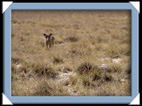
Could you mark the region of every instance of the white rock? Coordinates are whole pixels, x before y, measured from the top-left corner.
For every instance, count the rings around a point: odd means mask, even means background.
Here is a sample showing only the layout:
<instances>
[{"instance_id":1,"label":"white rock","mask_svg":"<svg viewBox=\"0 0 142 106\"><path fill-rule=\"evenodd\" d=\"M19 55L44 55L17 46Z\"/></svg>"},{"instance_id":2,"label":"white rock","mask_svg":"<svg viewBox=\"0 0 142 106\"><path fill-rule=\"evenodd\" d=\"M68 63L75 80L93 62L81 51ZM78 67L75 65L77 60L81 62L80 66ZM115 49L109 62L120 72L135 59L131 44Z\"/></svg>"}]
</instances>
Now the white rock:
<instances>
[{"instance_id":1,"label":"white rock","mask_svg":"<svg viewBox=\"0 0 142 106\"><path fill-rule=\"evenodd\" d=\"M116 58L112 59L112 62L115 63L120 63L121 61L121 59L119 58Z\"/></svg>"},{"instance_id":2,"label":"white rock","mask_svg":"<svg viewBox=\"0 0 142 106\"><path fill-rule=\"evenodd\" d=\"M120 63L122 59L120 58L101 58L101 61L112 61L114 63Z\"/></svg>"},{"instance_id":3,"label":"white rock","mask_svg":"<svg viewBox=\"0 0 142 106\"><path fill-rule=\"evenodd\" d=\"M106 64L102 64L101 67L103 69L108 69L108 65Z\"/></svg>"},{"instance_id":4,"label":"white rock","mask_svg":"<svg viewBox=\"0 0 142 106\"><path fill-rule=\"evenodd\" d=\"M112 59L109 58L102 58L101 61L103 61L107 60L108 61Z\"/></svg>"},{"instance_id":5,"label":"white rock","mask_svg":"<svg viewBox=\"0 0 142 106\"><path fill-rule=\"evenodd\" d=\"M16 65L17 70L22 68L22 65Z\"/></svg>"},{"instance_id":6,"label":"white rock","mask_svg":"<svg viewBox=\"0 0 142 106\"><path fill-rule=\"evenodd\" d=\"M119 80L122 82L123 82L127 81L124 79Z\"/></svg>"}]
</instances>

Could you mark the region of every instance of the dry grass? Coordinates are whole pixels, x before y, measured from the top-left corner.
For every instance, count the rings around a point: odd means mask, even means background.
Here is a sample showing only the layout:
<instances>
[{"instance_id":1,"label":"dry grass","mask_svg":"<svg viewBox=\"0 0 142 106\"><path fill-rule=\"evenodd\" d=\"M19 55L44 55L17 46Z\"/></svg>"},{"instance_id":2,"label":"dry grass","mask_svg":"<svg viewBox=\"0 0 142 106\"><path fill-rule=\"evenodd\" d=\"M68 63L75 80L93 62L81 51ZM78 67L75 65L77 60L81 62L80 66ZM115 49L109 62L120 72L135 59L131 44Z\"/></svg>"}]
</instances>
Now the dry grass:
<instances>
[{"instance_id":1,"label":"dry grass","mask_svg":"<svg viewBox=\"0 0 142 106\"><path fill-rule=\"evenodd\" d=\"M131 40L131 16L130 11L84 11L86 10L78 11L52 11L54 10L46 11L17 11L13 10L12 13L12 31L11 35L12 41L11 48L12 46L12 59L11 57L12 64L11 68L12 74L12 96L72 96L70 95L77 96L131 96L131 48L130 44ZM42 33L53 33L55 38L55 46L47 50L45 43L45 39ZM120 59L122 60L118 63L111 59ZM108 66L105 68L101 67L103 63Z\"/></svg>"}]
</instances>

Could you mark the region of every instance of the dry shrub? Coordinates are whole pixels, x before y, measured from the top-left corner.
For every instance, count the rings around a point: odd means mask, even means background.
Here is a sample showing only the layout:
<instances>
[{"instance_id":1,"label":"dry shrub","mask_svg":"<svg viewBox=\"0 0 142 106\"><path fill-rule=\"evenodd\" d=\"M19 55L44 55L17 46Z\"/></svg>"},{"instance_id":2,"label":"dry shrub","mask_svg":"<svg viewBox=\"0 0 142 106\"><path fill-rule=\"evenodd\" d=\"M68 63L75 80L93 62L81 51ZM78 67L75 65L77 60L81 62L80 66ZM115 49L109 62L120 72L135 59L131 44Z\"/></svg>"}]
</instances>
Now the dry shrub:
<instances>
[{"instance_id":1,"label":"dry shrub","mask_svg":"<svg viewBox=\"0 0 142 106\"><path fill-rule=\"evenodd\" d=\"M94 71L94 65L93 65L89 63L83 63L77 68L77 72L79 72L81 74L86 74L90 72Z\"/></svg>"},{"instance_id":2,"label":"dry shrub","mask_svg":"<svg viewBox=\"0 0 142 106\"><path fill-rule=\"evenodd\" d=\"M69 95L69 94L67 90L67 89L64 88L60 83L56 83L56 86L55 83L53 81L49 80L48 81L44 79L43 81L41 78L41 81L37 88L36 87L36 92L32 95L37 96L65 96Z\"/></svg>"},{"instance_id":3,"label":"dry shrub","mask_svg":"<svg viewBox=\"0 0 142 106\"><path fill-rule=\"evenodd\" d=\"M67 37L66 40L72 42L77 42L78 40L79 39L75 36L69 36L71 37Z\"/></svg>"},{"instance_id":4,"label":"dry shrub","mask_svg":"<svg viewBox=\"0 0 142 106\"><path fill-rule=\"evenodd\" d=\"M101 79L101 76L100 76L96 74L94 75L92 80L95 81Z\"/></svg>"},{"instance_id":5,"label":"dry shrub","mask_svg":"<svg viewBox=\"0 0 142 106\"><path fill-rule=\"evenodd\" d=\"M12 23L16 24L17 22L18 24L18 20L14 19L12 19Z\"/></svg>"},{"instance_id":6,"label":"dry shrub","mask_svg":"<svg viewBox=\"0 0 142 106\"><path fill-rule=\"evenodd\" d=\"M39 77L46 76L47 76L51 78L55 78L57 74L53 69L54 68L49 67L39 66L40 65L35 65L33 69L34 69L35 75L36 73Z\"/></svg>"},{"instance_id":7,"label":"dry shrub","mask_svg":"<svg viewBox=\"0 0 142 106\"><path fill-rule=\"evenodd\" d=\"M16 63L20 62L20 59L15 57L16 58L12 57L12 63L16 64Z\"/></svg>"},{"instance_id":8,"label":"dry shrub","mask_svg":"<svg viewBox=\"0 0 142 106\"><path fill-rule=\"evenodd\" d=\"M67 56L72 57L73 57L79 54L79 52L77 50L73 49L71 51L70 49L67 53Z\"/></svg>"},{"instance_id":9,"label":"dry shrub","mask_svg":"<svg viewBox=\"0 0 142 106\"><path fill-rule=\"evenodd\" d=\"M59 57L54 57L53 59L53 63L56 64L63 63L64 61Z\"/></svg>"},{"instance_id":10,"label":"dry shrub","mask_svg":"<svg viewBox=\"0 0 142 106\"><path fill-rule=\"evenodd\" d=\"M83 85L86 87L91 85L91 82L88 80L83 80Z\"/></svg>"},{"instance_id":11,"label":"dry shrub","mask_svg":"<svg viewBox=\"0 0 142 106\"><path fill-rule=\"evenodd\" d=\"M65 41L57 40L56 39L55 44L63 44L64 42Z\"/></svg>"},{"instance_id":12,"label":"dry shrub","mask_svg":"<svg viewBox=\"0 0 142 106\"><path fill-rule=\"evenodd\" d=\"M16 34L11 34L12 39L15 35Z\"/></svg>"},{"instance_id":13,"label":"dry shrub","mask_svg":"<svg viewBox=\"0 0 142 106\"><path fill-rule=\"evenodd\" d=\"M39 85L37 90L34 95L35 96L49 96L53 95L52 92L53 88L51 88L49 84L45 81L44 82L42 81Z\"/></svg>"},{"instance_id":14,"label":"dry shrub","mask_svg":"<svg viewBox=\"0 0 142 106\"><path fill-rule=\"evenodd\" d=\"M112 75L105 75L104 77L104 81L108 81L107 82L114 80L113 79Z\"/></svg>"}]
</instances>

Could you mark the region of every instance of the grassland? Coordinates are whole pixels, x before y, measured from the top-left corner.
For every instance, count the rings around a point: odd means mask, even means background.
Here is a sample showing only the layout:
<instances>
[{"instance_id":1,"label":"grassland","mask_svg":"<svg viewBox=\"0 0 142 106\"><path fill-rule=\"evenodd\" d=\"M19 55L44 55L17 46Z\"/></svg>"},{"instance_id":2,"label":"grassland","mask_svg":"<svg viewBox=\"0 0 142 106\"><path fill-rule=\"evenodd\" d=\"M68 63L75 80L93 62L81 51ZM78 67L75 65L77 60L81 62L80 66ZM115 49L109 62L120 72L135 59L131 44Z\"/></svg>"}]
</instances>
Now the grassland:
<instances>
[{"instance_id":1,"label":"grassland","mask_svg":"<svg viewBox=\"0 0 142 106\"><path fill-rule=\"evenodd\" d=\"M12 11L12 16L11 23L12 21L11 44L11 66L12 96L130 96L131 94L131 16L130 11L87 11L83 10L65 11L52 11L54 10L46 11L35 11L27 10L23 11L21 10L17 11ZM45 39L42 33L53 33L55 38L55 46L47 50L45 43Z\"/></svg>"}]
</instances>

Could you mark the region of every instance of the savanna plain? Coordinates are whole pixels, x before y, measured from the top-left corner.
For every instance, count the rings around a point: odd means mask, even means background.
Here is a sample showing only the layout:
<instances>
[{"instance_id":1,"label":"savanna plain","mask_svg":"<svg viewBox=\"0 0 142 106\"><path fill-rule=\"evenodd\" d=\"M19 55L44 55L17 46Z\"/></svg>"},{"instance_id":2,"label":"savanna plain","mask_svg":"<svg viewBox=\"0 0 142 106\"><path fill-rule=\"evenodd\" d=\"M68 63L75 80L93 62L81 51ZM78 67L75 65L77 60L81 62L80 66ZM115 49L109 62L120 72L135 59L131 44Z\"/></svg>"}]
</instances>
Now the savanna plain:
<instances>
[{"instance_id":1,"label":"savanna plain","mask_svg":"<svg viewBox=\"0 0 142 106\"><path fill-rule=\"evenodd\" d=\"M131 12L122 10L120 11L106 11L84 10L28 10L12 10L11 15L12 15L11 20L11 95L14 96L131 96ZM55 45L52 45L50 49L46 47L45 38L42 33L48 34L52 33L55 39Z\"/></svg>"}]
</instances>

